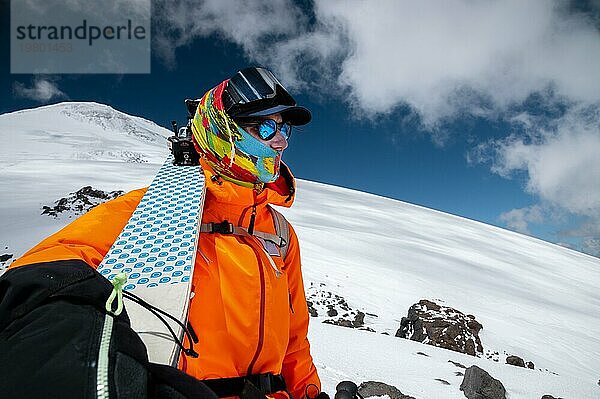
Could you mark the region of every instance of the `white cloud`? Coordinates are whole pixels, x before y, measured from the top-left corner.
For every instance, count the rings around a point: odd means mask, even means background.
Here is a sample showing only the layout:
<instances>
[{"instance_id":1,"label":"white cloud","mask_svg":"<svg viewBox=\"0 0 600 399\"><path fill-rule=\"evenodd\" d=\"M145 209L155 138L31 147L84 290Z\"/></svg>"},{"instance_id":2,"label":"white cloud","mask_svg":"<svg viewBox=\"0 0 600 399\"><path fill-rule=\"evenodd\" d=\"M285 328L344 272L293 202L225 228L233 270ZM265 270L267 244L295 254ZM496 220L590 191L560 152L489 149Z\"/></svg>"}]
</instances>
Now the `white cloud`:
<instances>
[{"instance_id":1,"label":"white cloud","mask_svg":"<svg viewBox=\"0 0 600 399\"><path fill-rule=\"evenodd\" d=\"M530 223L540 223L544 221L541 206L535 205L530 207L511 210L500 215L499 219L506 224L508 228L521 233L530 235L529 226Z\"/></svg>"},{"instance_id":2,"label":"white cloud","mask_svg":"<svg viewBox=\"0 0 600 399\"><path fill-rule=\"evenodd\" d=\"M304 24L305 17L291 0L249 0L245 1L229 0L208 0L200 3L192 0L170 1L163 0L156 3L153 14L154 21L158 28L154 37L154 48L163 59L170 63L175 62L175 50L179 47L187 45L197 37L206 37L213 36L217 39L223 39L239 45L250 58L260 58L261 55L265 56L274 49L264 45L267 39L284 42L288 39L297 35L299 30Z\"/></svg>"},{"instance_id":3,"label":"white cloud","mask_svg":"<svg viewBox=\"0 0 600 399\"><path fill-rule=\"evenodd\" d=\"M556 122L556 126L550 130L535 130L526 136L513 135L504 140L494 143L496 156L495 163L492 170L503 176L507 176L516 171L523 171L527 173L528 179L526 188L528 192L537 195L543 200L563 208L572 213L585 216L600 217L600 108L572 111Z\"/></svg>"},{"instance_id":4,"label":"white cloud","mask_svg":"<svg viewBox=\"0 0 600 399\"><path fill-rule=\"evenodd\" d=\"M290 0L268 0L234 1L208 0L199 5L188 1L162 3L157 6L154 17L160 27L155 38L155 49L164 59L173 61L174 49L189 43L196 37L222 38L239 45L250 61L266 64L283 75L285 82L301 87L321 87L325 97L331 88L343 93L355 111L368 116L392 112L398 105L408 105L419 114L426 127L433 129L442 121L467 114L495 117L514 104L519 104L531 94L551 87L558 96L576 102L591 103L600 100L600 34L591 18L566 11L567 3L560 1L516 1L473 2L465 0L447 0L436 2L322 0L314 2L314 21Z\"/></svg>"},{"instance_id":5,"label":"white cloud","mask_svg":"<svg viewBox=\"0 0 600 399\"><path fill-rule=\"evenodd\" d=\"M595 256L600 257L600 218L596 217L588 217L580 225L573 229L564 230L560 232L560 236L566 238L575 238L581 240L580 248L582 251Z\"/></svg>"},{"instance_id":6,"label":"white cloud","mask_svg":"<svg viewBox=\"0 0 600 399\"><path fill-rule=\"evenodd\" d=\"M600 238L585 238L583 241L582 250L586 253L599 257L600 257Z\"/></svg>"},{"instance_id":7,"label":"white cloud","mask_svg":"<svg viewBox=\"0 0 600 399\"><path fill-rule=\"evenodd\" d=\"M67 98L66 94L58 88L58 86L54 80L37 76L33 81L31 87L28 87L24 84L20 82L14 82L13 87L13 92L16 97L24 98L34 100L40 102L47 102L56 98Z\"/></svg>"},{"instance_id":8,"label":"white cloud","mask_svg":"<svg viewBox=\"0 0 600 399\"><path fill-rule=\"evenodd\" d=\"M412 2L378 1L375 8L371 2L332 1L320 3L322 19L334 17L343 21L353 46L352 54L345 60L339 82L351 90L355 101L365 110L371 113L387 112L399 104L406 103L419 112L427 126L432 127L441 120L467 114L488 115L503 111L512 104L522 102L532 93L543 90L550 84L559 94L575 101L594 101L600 99L600 33L584 19L568 15L554 1L528 1L469 2L460 0L437 2Z\"/></svg>"},{"instance_id":9,"label":"white cloud","mask_svg":"<svg viewBox=\"0 0 600 399\"><path fill-rule=\"evenodd\" d=\"M575 237L581 240L581 249L592 254L599 255L596 247L600 236L600 108L596 106L573 107L561 118L550 121L527 115L519 115L518 119L525 133L514 134L504 139L479 145L468 158L476 162L491 162L492 171L508 179L517 174L524 174L526 181L525 190L540 200L545 208L553 208L555 213L565 213L579 220L580 226L559 232L560 237ZM532 216L526 209L505 212L500 218L509 228L528 233L528 223L542 223L537 218Z\"/></svg>"}]
</instances>

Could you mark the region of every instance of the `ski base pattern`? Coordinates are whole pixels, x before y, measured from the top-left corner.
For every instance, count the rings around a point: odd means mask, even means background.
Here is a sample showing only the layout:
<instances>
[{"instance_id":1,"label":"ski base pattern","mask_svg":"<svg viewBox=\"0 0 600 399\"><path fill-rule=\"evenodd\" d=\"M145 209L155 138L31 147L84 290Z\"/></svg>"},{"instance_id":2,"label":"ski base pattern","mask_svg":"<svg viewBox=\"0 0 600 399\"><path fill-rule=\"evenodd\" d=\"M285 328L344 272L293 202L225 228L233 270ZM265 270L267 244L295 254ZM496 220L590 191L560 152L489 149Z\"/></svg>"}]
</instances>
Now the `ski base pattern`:
<instances>
[{"instance_id":1,"label":"ski base pattern","mask_svg":"<svg viewBox=\"0 0 600 399\"><path fill-rule=\"evenodd\" d=\"M147 302L179 319L184 325L187 321L191 284L205 195L205 184L204 175L200 166L174 166L170 155L161 168L126 225L99 266L98 271L109 280L113 280L116 275L123 272L127 274L128 280L124 287L125 291L132 292ZM150 361L173 366L178 361L179 349L165 325L150 312L132 301L127 301L126 308L131 320L132 327L140 336L148 348ZM183 334L182 329L173 322L169 323L180 339Z\"/></svg>"}]
</instances>

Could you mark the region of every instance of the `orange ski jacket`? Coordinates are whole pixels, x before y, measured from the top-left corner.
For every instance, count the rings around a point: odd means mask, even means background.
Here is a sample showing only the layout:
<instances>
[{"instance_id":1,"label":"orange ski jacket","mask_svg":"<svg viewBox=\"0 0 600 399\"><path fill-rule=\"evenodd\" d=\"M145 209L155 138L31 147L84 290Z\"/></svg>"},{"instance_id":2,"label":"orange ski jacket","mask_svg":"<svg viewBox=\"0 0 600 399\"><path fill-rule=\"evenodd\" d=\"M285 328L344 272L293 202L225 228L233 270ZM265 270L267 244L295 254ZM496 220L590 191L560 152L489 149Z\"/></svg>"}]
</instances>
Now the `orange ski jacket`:
<instances>
[{"instance_id":1,"label":"orange ski jacket","mask_svg":"<svg viewBox=\"0 0 600 399\"><path fill-rule=\"evenodd\" d=\"M201 233L192 282L193 297L190 304L189 319L199 338L197 359L183 355L179 365L182 370L199 379L234 377L260 373L282 374L293 397L299 399L305 396L307 389L313 398L320 390L320 381L311 356L307 334L309 318L301 271L300 252L296 234L291 226L287 257L271 256L279 272L276 272L262 247L261 241L255 237ZM97 267L129 219L146 190L140 189L96 207L61 230L40 243L14 262L10 267L60 260L80 259L93 267ZM282 164L282 174L278 181L261 191L239 186L215 176L207 165L203 165L206 177L207 187L202 223L229 221L237 226L248 227L254 204L256 208L255 230L275 234L275 226L266 204L292 206L296 184L288 168Z\"/></svg>"}]
</instances>

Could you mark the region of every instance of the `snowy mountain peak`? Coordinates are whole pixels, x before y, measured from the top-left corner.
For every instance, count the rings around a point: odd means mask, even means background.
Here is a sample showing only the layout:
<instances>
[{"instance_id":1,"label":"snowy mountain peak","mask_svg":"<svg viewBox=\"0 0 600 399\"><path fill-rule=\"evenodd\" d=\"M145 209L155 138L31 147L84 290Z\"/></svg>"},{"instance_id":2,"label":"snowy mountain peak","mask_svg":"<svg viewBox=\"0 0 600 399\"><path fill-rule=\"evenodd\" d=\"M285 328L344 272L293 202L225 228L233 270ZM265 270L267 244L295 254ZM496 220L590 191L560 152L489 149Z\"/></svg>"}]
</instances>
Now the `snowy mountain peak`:
<instances>
[{"instance_id":1,"label":"snowy mountain peak","mask_svg":"<svg viewBox=\"0 0 600 399\"><path fill-rule=\"evenodd\" d=\"M0 115L0 131L8 135L7 145L0 152L0 159L13 163L26 159L31 160L32 155L44 158L63 159L107 160L117 160L136 163L160 163L167 153L165 140L172 132L148 120L118 111L107 105L91 102L64 102ZM31 146L34 151L24 149Z\"/></svg>"},{"instance_id":2,"label":"snowy mountain peak","mask_svg":"<svg viewBox=\"0 0 600 399\"><path fill-rule=\"evenodd\" d=\"M69 103L60 103L55 106L60 106L60 112L69 117L84 122L86 122L93 126L98 126L108 131L119 131L152 143L163 142L164 138L169 136L171 132L158 126L153 122L140 117L135 117L119 111L107 105L93 102L73 102ZM158 131L163 134L157 134Z\"/></svg>"}]
</instances>

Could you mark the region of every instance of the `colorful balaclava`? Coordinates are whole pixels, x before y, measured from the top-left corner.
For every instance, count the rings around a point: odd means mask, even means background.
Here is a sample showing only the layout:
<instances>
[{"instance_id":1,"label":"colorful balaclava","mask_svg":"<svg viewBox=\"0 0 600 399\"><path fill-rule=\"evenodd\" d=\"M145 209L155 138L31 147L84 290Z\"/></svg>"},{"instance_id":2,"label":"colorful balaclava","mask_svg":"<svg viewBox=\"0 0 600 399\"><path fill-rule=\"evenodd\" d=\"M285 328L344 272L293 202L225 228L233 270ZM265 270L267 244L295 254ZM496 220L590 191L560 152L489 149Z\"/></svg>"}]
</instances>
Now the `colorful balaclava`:
<instances>
[{"instance_id":1,"label":"colorful balaclava","mask_svg":"<svg viewBox=\"0 0 600 399\"><path fill-rule=\"evenodd\" d=\"M201 99L192 122L192 130L197 149L216 173L226 179L243 186L252 187L256 184L275 182L279 176L282 152L273 149L248 133L234 122L232 118L225 112L222 98L222 94L227 85L228 79L206 93Z\"/></svg>"}]
</instances>

